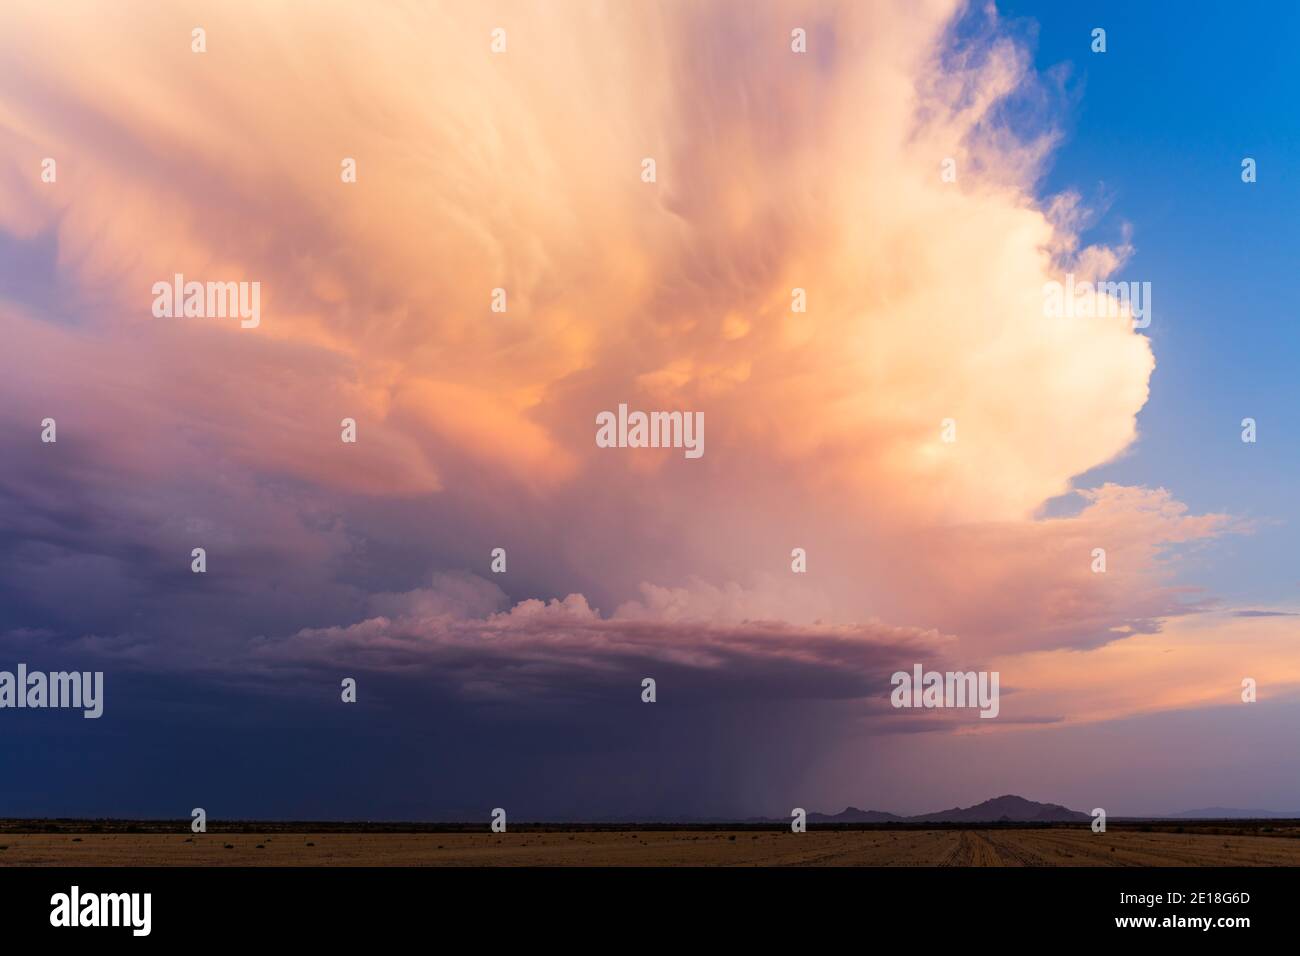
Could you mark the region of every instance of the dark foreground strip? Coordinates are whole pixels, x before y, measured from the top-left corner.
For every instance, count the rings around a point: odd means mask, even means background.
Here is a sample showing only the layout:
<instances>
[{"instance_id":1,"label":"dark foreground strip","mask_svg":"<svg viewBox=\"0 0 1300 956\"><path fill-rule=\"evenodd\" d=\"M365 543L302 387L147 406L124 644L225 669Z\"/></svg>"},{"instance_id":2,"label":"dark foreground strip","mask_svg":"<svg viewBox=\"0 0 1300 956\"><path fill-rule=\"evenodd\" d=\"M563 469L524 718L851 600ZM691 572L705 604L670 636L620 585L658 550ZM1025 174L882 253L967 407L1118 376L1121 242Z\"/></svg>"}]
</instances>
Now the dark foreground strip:
<instances>
[{"instance_id":1,"label":"dark foreground strip","mask_svg":"<svg viewBox=\"0 0 1300 956\"><path fill-rule=\"evenodd\" d=\"M944 869L790 868L775 869L281 868L0 868L0 919L7 942L35 937L89 945L266 942L338 944L422 939L428 947L497 945L503 941L666 946L755 943L800 945L832 937L873 945L885 939L954 939L987 944L1031 931L1050 941L1122 937L1222 944L1292 935L1300 929L1296 870L1204 868L1132 869ZM68 924L74 899L79 909L75 922L119 922L118 926L52 926L51 915ZM149 935L137 937L144 893L149 894ZM1201 928L1201 920L1244 919L1250 924Z\"/></svg>"}]
</instances>

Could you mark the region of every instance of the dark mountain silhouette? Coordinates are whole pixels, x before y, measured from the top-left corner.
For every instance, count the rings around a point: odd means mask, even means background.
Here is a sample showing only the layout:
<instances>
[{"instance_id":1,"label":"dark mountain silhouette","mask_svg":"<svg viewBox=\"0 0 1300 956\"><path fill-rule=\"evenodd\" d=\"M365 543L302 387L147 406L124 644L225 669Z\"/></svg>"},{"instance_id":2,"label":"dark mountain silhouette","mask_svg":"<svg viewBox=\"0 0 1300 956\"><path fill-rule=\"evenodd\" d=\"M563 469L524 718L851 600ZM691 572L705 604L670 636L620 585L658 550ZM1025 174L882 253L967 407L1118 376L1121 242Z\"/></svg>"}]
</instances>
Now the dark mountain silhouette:
<instances>
[{"instance_id":1,"label":"dark mountain silhouette","mask_svg":"<svg viewBox=\"0 0 1300 956\"><path fill-rule=\"evenodd\" d=\"M871 810L862 810L855 807L849 807L837 814L809 813L807 819L809 823L875 823L904 822L906 818L888 812Z\"/></svg>"},{"instance_id":2,"label":"dark mountain silhouette","mask_svg":"<svg viewBox=\"0 0 1300 956\"><path fill-rule=\"evenodd\" d=\"M838 814L808 813L808 823L888 823L892 822L911 823L974 823L1007 822L1025 823L1090 822L1092 818L1089 814L1069 809L1063 806L1032 801L1016 795L1003 795L967 808L957 808L914 816L901 816L887 812L850 807Z\"/></svg>"},{"instance_id":3,"label":"dark mountain silhouette","mask_svg":"<svg viewBox=\"0 0 1300 956\"><path fill-rule=\"evenodd\" d=\"M1088 822L1092 819L1089 814L1069 809L1063 806L1036 802L1014 795L1003 795L968 808L956 808L907 818L909 822L1067 822Z\"/></svg>"}]
</instances>

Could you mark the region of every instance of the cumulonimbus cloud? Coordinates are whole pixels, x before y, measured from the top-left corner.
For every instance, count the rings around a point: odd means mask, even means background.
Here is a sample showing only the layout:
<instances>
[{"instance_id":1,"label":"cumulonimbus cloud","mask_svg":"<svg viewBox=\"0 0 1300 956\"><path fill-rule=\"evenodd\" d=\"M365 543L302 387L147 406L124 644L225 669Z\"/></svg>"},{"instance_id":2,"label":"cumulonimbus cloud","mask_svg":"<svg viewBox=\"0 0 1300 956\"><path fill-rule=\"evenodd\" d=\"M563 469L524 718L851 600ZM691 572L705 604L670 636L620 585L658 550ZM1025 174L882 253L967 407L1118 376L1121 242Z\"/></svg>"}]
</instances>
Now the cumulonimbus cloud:
<instances>
[{"instance_id":1,"label":"cumulonimbus cloud","mask_svg":"<svg viewBox=\"0 0 1300 956\"><path fill-rule=\"evenodd\" d=\"M419 435L441 452L512 472L522 484L581 479L575 468L594 459L591 416L622 399L707 410L713 458L783 469L843 497L854 510L872 500L942 518L1020 517L1131 442L1153 364L1149 345L1123 318L1045 322L1040 297L1074 240L1031 195L1043 143L1010 138L996 111L1032 78L1023 52L1002 38L954 56L948 32L958 5L942 2L863 10L852 4L588 6L557 17L530 6L313 10L313 44L302 46L298 19L238 5L203 11L209 52L193 54L187 41L197 13L179 4L123 37L93 4L73 31L40 4L16 3L8 13L3 228L21 239L54 236L58 270L100 299L80 320L146 388L192 412L205 402L249 465L377 491L437 490L440 462L393 451L378 488L310 451L319 440L312 398L361 417L373 445ZM143 290L175 273L262 281L266 325L228 346L198 321L161 330ZM25 349L72 362L78 341L34 333ZM39 181L42 156L65 157L58 184ZM814 40L809 55L791 53L790 30L803 24ZM488 35L495 24L509 31L507 53L492 55ZM342 157L359 161L355 187L339 182ZM508 291L508 314L487 309L494 287ZM252 362L258 384L219 373ZM940 422L955 419L961 440L942 444ZM806 290L808 312L791 313L792 288ZM122 47L109 59L90 53L109 37ZM640 181L644 157L656 159L656 182ZM946 158L956 160L957 182L940 179ZM183 356L212 348L212 361L188 363ZM164 350L189 367L177 381ZM301 371L277 377L265 362ZM85 62L75 75L56 64Z\"/></svg>"},{"instance_id":2,"label":"cumulonimbus cloud","mask_svg":"<svg viewBox=\"0 0 1300 956\"><path fill-rule=\"evenodd\" d=\"M322 6L305 13L253 3L173 4L125 31L119 7L15 1L0 15L0 235L38 283L5 274L0 429L24 465L4 480L17 502L40 500L51 483L69 490L56 506L96 513L82 529L31 520L11 561L51 606L66 601L68 556L90 551L126 593L199 534L219 541L241 628L294 636L257 645L267 663L360 650L388 662L439 655L481 686L493 664L550 675L598 670L603 660L675 660L685 668L746 676L814 674L837 694L920 634L945 634L955 659L1100 645L1158 627L1191 606L1163 569L1166 550L1222 532L1223 516L1189 516L1167 491L1094 489L1078 517L1041 520L1037 509L1134 442L1155 358L1127 317L1047 318L1041 289L1067 269L1098 279L1122 267L1127 247L1081 247L1076 200L1034 193L1053 129L1012 135L1005 114L1042 90L1025 53L988 14L947 0L892 4L774 3L523 5ZM376 610L422 548L438 548L440 568L459 567L503 543L535 593L588 596L456 615ZM709 439L703 459L594 446L594 414L619 405L704 411ZM150 284L174 275L262 282L262 325L151 316ZM298 611L357 623L284 628L276 568L292 568ZM56 411L75 456L33 458L34 423ZM338 421L358 420L359 445L339 444ZM738 594L760 610L738 622L727 603ZM794 546L808 550L809 574L789 576ZM58 159L58 183L40 181L41 158ZM1109 549L1106 576L1089 569L1095 547ZM194 26L207 30L207 53L190 52ZM808 53L791 51L792 29L807 30ZM356 159L357 183L340 181L342 159ZM507 290L507 312L489 311L495 288ZM494 28L506 30L506 52L490 50ZM102 519L112 501L131 520Z\"/></svg>"}]
</instances>

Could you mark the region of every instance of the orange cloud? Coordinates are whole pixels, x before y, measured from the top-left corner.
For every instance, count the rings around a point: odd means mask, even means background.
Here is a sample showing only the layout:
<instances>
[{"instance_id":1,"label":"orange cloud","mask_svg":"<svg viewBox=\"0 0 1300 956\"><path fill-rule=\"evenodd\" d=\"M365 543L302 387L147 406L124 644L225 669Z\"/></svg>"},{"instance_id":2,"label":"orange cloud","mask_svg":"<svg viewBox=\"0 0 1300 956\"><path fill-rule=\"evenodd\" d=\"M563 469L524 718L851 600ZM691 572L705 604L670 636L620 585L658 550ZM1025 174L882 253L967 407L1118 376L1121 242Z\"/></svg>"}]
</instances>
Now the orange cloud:
<instances>
[{"instance_id":1,"label":"orange cloud","mask_svg":"<svg viewBox=\"0 0 1300 956\"><path fill-rule=\"evenodd\" d=\"M727 5L572 9L562 18L527 5L426 7L382 12L328 5L302 18L248 4L172 6L133 30L121 30L121 8L15 3L8 9L3 49L22 97L3 97L8 172L0 225L18 235L55 230L61 270L107 294L89 324L120 335L161 335L141 291L172 273L262 282L268 316L246 347L265 353L284 341L338 357L321 386L348 388L371 423L393 405L417 408L403 427L444 433L451 445L529 476L573 477L580 458L591 455L590 412L630 398L709 410L721 453L815 476L827 490L944 520L1019 518L1131 443L1153 365L1149 344L1122 320L1046 321L1040 288L1058 273L1048 250L1076 246L1029 193L1045 145L987 132L992 110L1031 78L1023 53L1001 40L981 55L942 60L955 2L857 10L853 4L765 4L733 19ZM793 55L788 32L798 22L812 27L813 50ZM332 481L337 472L319 456L296 456L298 468ZM46 154L64 161L58 184L40 183L37 163ZM488 31L500 24L511 38L506 54L491 54ZM189 35L196 23L207 29L208 53L191 53ZM424 483L418 476L385 470L393 491ZM170 347L203 349L201 330L189 328ZM243 442L279 446L282 437L258 427ZM358 161L358 183L340 182L343 157ZM508 291L507 314L488 310L494 288ZM791 314L791 289L805 289L809 311ZM644 156L657 159L658 182L640 181ZM940 162L956 159L957 183L941 181ZM955 419L958 442L941 443L940 425ZM172 398L173 384L161 376L145 384Z\"/></svg>"},{"instance_id":2,"label":"orange cloud","mask_svg":"<svg viewBox=\"0 0 1300 956\"><path fill-rule=\"evenodd\" d=\"M1078 200L1034 194L1054 131L1019 139L999 123L999 106L1036 85L1027 55L985 19L983 34L956 44L957 2L570 5L561 13L536 4L318 5L304 11L248 2L171 4L136 22L131 4L9 2L1 16L0 231L55 279L0 305L6 347L0 370L21 397L0 410L5 427L18 434L53 408L95 441L92 458L107 474L187 482L226 466L345 496L440 506L467 525L487 525L571 583L557 593L616 595L618 624L574 625L586 607L517 606L509 620L553 621L587 653L651 639L663 622L705 621L700 643L761 640L708 628L782 627L784 655L799 640L841 653L838 627L943 633L967 663L1024 653L1037 687L1068 671L1071 651L1154 631L1189 608L1163 564L1169 548L1224 532L1225 516L1191 516L1167 491L1102 487L1076 518L1035 519L1042 504L1132 445L1156 360L1127 317L1047 318L1042 288L1068 268L1097 279L1121 267L1128 248L1080 247ZM594 414L619 405L704 411L709 449L699 462L637 450L602 455L594 443ZM151 317L149 287L171 275L263 283L262 325ZM401 642L382 613L338 633ZM337 439L340 418L357 418L360 444L346 449ZM792 546L810 552L807 578L788 576ZM808 28L809 53L791 53L791 27ZM1107 575L1089 571L1093 547L1108 549ZM44 156L58 158L58 183L39 181ZM194 26L207 29L208 52L190 52ZM507 29L507 52L491 53L490 30ZM357 183L340 181L343 159L356 159ZM491 311L494 289L506 290L507 311ZM656 160L656 181L641 180L644 158ZM567 646L537 638L537 654Z\"/></svg>"},{"instance_id":3,"label":"orange cloud","mask_svg":"<svg viewBox=\"0 0 1300 956\"><path fill-rule=\"evenodd\" d=\"M1165 710L1255 706L1300 692L1300 655L1295 654L1296 628L1295 616L1239 617L1221 613L1170 620L1159 633L1134 635L1099 648L1040 652L998 662L1014 675L1018 691L1005 697L1012 714L1060 714L1072 722L1094 722ZM1243 702L1243 679L1256 681L1257 705Z\"/></svg>"}]
</instances>

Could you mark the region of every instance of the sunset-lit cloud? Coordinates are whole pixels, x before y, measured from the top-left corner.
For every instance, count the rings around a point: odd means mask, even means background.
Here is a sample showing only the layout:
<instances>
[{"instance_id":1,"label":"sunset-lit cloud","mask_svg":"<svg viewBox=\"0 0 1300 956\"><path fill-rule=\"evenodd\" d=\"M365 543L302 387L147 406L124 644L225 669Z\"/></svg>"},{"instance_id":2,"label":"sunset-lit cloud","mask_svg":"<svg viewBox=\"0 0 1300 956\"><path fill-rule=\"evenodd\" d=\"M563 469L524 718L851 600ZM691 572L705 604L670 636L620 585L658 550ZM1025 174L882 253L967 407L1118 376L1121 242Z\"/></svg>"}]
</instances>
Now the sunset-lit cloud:
<instances>
[{"instance_id":1,"label":"sunset-lit cloud","mask_svg":"<svg viewBox=\"0 0 1300 956\"><path fill-rule=\"evenodd\" d=\"M605 690L620 683L635 687L651 673L675 694L831 699L872 697L893 669L945 645L944 636L914 628L891 628L875 622L859 625L795 624L773 619L754 620L735 614L678 617L664 610L661 593L647 588L648 604L632 602L605 616L576 593L554 601L526 600L502 611L467 617L466 612L504 601L504 595L492 584L467 574L439 575L432 588L401 595L381 595L375 603L390 613L343 628L303 630L287 641L260 643L252 661L302 667L362 667L369 670L410 670L470 698L573 696L590 687ZM743 596L734 588L729 601Z\"/></svg>"},{"instance_id":2,"label":"sunset-lit cloud","mask_svg":"<svg viewBox=\"0 0 1300 956\"><path fill-rule=\"evenodd\" d=\"M241 675L362 670L413 675L462 699L560 698L660 667L703 694L855 701L883 732L911 721L884 710L890 671L913 663L1002 670L1005 721L1089 721L1218 703L1251 660L1281 666L1287 621L1216 616L1213 581L1194 591L1175 574L1181 554L1248 525L1227 514L1192 514L1169 487L1076 486L1078 477L1133 448L1157 356L1128 316L1048 318L1042 289L1068 272L1092 280L1119 275L1133 247L1085 242L1088 209L1076 194L1041 196L1039 180L1057 142L1048 85L993 14L948 0L890 3L775 2L532 4L168 4L135 23L129 3L13 1L0 18L0 247L7 255L0 305L4 518L17 537L0 562L39 627L142 668ZM594 416L619 405L704 412L707 454L596 447ZM150 287L174 276L262 283L262 321L254 330L225 319L152 317ZM188 553L203 544L214 569L202 587L188 577ZM58 446L35 443L44 416L59 420ZM493 547L510 553L509 574L487 571ZM790 53L791 28L808 29L808 55ZM341 419L357 420L358 444L340 443ZM42 158L58 159L58 183L40 181ZM492 28L507 30L508 52L490 52ZM190 52L191 29L206 29L207 53ZM808 573L791 573L794 547L807 549ZM357 183L340 181L343 159L356 159ZM1071 494L1073 513L1046 509Z\"/></svg>"},{"instance_id":3,"label":"sunset-lit cloud","mask_svg":"<svg viewBox=\"0 0 1300 956\"><path fill-rule=\"evenodd\" d=\"M1170 621L1161 632L1129 636L1100 648L1038 652L1008 660L1024 692L1007 696L1005 706L1013 712L1067 714L1072 721L1084 722L1116 719L1167 710L1241 706L1244 679L1255 681L1259 700L1284 698L1300 691L1300 656L1295 652L1296 628L1289 616L1243 617L1218 613Z\"/></svg>"},{"instance_id":4,"label":"sunset-lit cloud","mask_svg":"<svg viewBox=\"0 0 1300 956\"><path fill-rule=\"evenodd\" d=\"M276 379L304 382L325 408L350 410L378 437L387 426L516 473L518 481L581 480L593 411L622 398L707 410L724 473L764 466L843 499L846 510L957 520L1024 517L1078 473L1119 454L1132 439L1153 363L1149 345L1122 320L1044 321L1040 288L1059 273L1052 252L1076 247L1029 193L1045 141L1015 141L991 120L1005 98L1033 80L1017 47L1002 40L943 60L952 2L898 11L761 5L719 41L728 5L580 9L561 20L523 3L490 14L463 4L379 13L341 6L321 10L309 55L280 56L302 31L297 19L235 6L202 11L212 48L200 57L188 49L192 14L179 6L123 37L111 67L90 52L111 31L114 13L86 4L73 31L40 4L17 5L7 39L10 75L28 95L5 103L9 161L3 226L17 236L56 235L57 269L96 303L77 323L87 334L158 338L151 360L168 366L200 348L213 371L268 359L295 370L239 389L248 408L228 414L249 464L345 486L354 482L308 448L320 428ZM257 278L265 289L267 317L255 343L217 344L200 321L158 329L142 290L174 274ZM136 386L188 414L216 386L140 370ZM427 461L409 455L386 462L379 493L438 488ZM787 37L795 10L832 39L806 58L790 55ZM21 171L60 153L67 157L56 189ZM486 38L497 17L513 39L507 56L491 55ZM44 342L48 373L76 342ZM67 59L100 65L72 74L56 68L55 44ZM342 157L358 160L356 187L338 182ZM357 35L383 36L383 69ZM658 182L639 181L641 157L657 158ZM507 315L487 311L496 287L510 295ZM960 440L941 445L940 422L955 419ZM808 313L790 313L794 287L807 290ZM940 162L956 158L958 182L941 182ZM556 61L556 44L585 52ZM248 334L227 324L220 338Z\"/></svg>"}]
</instances>

